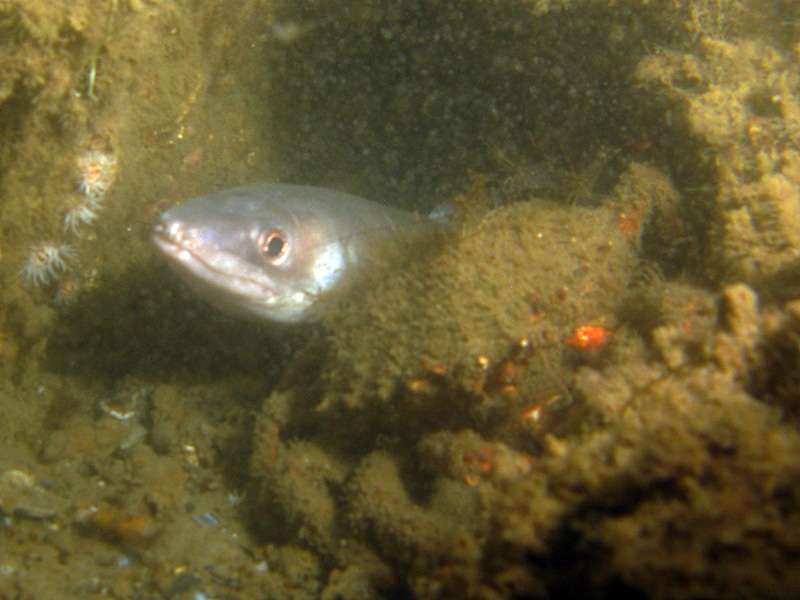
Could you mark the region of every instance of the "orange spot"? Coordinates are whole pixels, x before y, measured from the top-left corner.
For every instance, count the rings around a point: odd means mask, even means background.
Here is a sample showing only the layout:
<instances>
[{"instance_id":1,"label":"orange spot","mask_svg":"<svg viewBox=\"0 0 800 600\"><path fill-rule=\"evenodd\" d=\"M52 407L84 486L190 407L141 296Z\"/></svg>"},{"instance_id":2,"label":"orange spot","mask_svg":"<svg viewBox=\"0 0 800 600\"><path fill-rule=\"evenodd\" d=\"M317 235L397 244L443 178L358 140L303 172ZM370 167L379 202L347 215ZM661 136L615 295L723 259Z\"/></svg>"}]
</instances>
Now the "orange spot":
<instances>
[{"instance_id":1,"label":"orange spot","mask_svg":"<svg viewBox=\"0 0 800 600\"><path fill-rule=\"evenodd\" d=\"M467 473L463 475L463 479L467 485L473 487L477 485L480 480L480 476L476 474L471 473Z\"/></svg>"},{"instance_id":2,"label":"orange spot","mask_svg":"<svg viewBox=\"0 0 800 600\"><path fill-rule=\"evenodd\" d=\"M108 541L119 543L124 545L139 544L147 540L155 533L155 529L150 521L143 514L127 514L116 508L92 510L85 518L79 520L79 524L84 526L89 531Z\"/></svg>"},{"instance_id":3,"label":"orange spot","mask_svg":"<svg viewBox=\"0 0 800 600\"><path fill-rule=\"evenodd\" d=\"M443 365L439 364L435 364L429 367L429 372L433 375L438 376L442 376L448 373L448 368Z\"/></svg>"},{"instance_id":4,"label":"orange spot","mask_svg":"<svg viewBox=\"0 0 800 600\"><path fill-rule=\"evenodd\" d=\"M469 472L478 473L486 473L491 470L494 456L494 448L490 446L486 445L476 448L472 448L465 451L462 455L461 459L463 464Z\"/></svg>"},{"instance_id":5,"label":"orange spot","mask_svg":"<svg viewBox=\"0 0 800 600\"><path fill-rule=\"evenodd\" d=\"M541 311L531 313L529 318L532 323L535 323L545 315L545 311L541 309Z\"/></svg>"},{"instance_id":6,"label":"orange spot","mask_svg":"<svg viewBox=\"0 0 800 600\"><path fill-rule=\"evenodd\" d=\"M409 382L408 386L411 391L415 393L427 394L431 394L433 392L433 388L432 384L428 381L424 379L416 379Z\"/></svg>"},{"instance_id":7,"label":"orange spot","mask_svg":"<svg viewBox=\"0 0 800 600\"><path fill-rule=\"evenodd\" d=\"M532 420L534 422L539 422L541 419L543 409L542 405L537 405L532 408L523 412L522 414L523 418Z\"/></svg>"},{"instance_id":8,"label":"orange spot","mask_svg":"<svg viewBox=\"0 0 800 600\"><path fill-rule=\"evenodd\" d=\"M611 339L611 331L601 326L589 325L583 325L575 329L570 337L566 338L566 343L571 346L583 350L594 350L602 347Z\"/></svg>"}]
</instances>

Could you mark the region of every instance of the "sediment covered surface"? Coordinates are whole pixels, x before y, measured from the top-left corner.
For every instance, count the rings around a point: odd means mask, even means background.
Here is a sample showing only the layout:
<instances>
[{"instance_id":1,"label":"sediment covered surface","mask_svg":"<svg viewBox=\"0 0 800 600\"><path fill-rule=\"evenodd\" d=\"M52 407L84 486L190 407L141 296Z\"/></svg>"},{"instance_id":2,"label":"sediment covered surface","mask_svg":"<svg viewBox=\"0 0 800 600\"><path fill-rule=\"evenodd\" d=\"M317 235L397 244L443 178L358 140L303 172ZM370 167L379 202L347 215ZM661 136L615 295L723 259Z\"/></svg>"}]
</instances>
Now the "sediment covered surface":
<instances>
[{"instance_id":1,"label":"sediment covered surface","mask_svg":"<svg viewBox=\"0 0 800 600\"><path fill-rule=\"evenodd\" d=\"M800 595L800 374L800 262L800 9L791 3L738 0L626 0L333 2L88 0L70 3L0 0L0 537L0 596L12 598L262 598L343 600L397 598L792 598ZM150 249L149 229L161 209L198 194L262 179L329 186L425 214L441 203L454 207L451 228L388 269L377 266L318 323L297 327L254 326L229 320L191 298Z\"/></svg>"}]
</instances>

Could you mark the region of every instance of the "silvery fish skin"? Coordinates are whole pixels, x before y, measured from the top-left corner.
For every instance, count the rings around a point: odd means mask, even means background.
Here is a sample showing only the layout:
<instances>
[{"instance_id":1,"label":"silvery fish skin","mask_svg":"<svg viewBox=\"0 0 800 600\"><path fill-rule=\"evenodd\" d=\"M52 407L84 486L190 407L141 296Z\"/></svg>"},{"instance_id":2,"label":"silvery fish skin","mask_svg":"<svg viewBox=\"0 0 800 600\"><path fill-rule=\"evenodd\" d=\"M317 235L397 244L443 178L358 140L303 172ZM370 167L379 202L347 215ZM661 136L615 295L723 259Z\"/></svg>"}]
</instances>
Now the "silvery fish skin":
<instances>
[{"instance_id":1,"label":"silvery fish skin","mask_svg":"<svg viewBox=\"0 0 800 600\"><path fill-rule=\"evenodd\" d=\"M409 231L431 226L435 221L334 190L309 186L263 183L208 194L183 203L164 212L155 228L153 238L156 245L198 295L224 311L245 317L289 323L296 323L317 315L326 298L375 258L377 247L384 256Z\"/></svg>"}]
</instances>

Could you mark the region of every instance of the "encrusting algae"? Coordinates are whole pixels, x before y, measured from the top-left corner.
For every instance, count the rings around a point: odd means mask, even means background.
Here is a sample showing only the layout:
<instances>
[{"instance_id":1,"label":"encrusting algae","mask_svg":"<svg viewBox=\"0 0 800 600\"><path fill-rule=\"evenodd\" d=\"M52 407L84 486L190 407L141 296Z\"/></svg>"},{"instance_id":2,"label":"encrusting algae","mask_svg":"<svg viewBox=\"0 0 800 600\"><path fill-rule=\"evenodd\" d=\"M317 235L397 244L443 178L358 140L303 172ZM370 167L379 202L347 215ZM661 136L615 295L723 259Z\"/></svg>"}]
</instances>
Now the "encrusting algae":
<instances>
[{"instance_id":1,"label":"encrusting algae","mask_svg":"<svg viewBox=\"0 0 800 600\"><path fill-rule=\"evenodd\" d=\"M454 598L511 596L600 597L614 589L647 590L655 597L700 597L737 587L724 598L776 593L800 585L793 573L800 532L796 500L786 512L786 497L797 499L800 439L794 426L781 423L779 411L755 398L752 377L772 352L763 347L776 318L760 312L755 292L743 285L727 287L720 299L690 286L654 282L639 290L624 278L632 273L633 240L618 229L619 195L608 209L561 208L534 202L496 209L465 225L451 251L370 290L362 307L343 307L336 318L348 327L334 328L300 357L301 363L324 365L316 375L291 375L265 403L257 425L252 470L260 485L260 527L312 547L334 564L359 562L347 550L352 545L373 547L362 569L374 568L377 554L386 571L403 572L415 598ZM576 352L571 324L590 320L614 323L614 340L597 346L598 354ZM516 358L512 388L486 385L486 373L508 353ZM556 245L568 245L548 273L570 292L550 294L543 266ZM441 264L449 260L468 265L493 264L493 278L481 278ZM530 222L520 215L535 208L539 228L522 230L499 223ZM760 580L755 574L777 566L775 574ZM512 350L520 335L527 339L524 350ZM539 278L519 273L522 262ZM472 293L459 293L461 277ZM530 308L530 297L547 299Z\"/></svg>"}]
</instances>

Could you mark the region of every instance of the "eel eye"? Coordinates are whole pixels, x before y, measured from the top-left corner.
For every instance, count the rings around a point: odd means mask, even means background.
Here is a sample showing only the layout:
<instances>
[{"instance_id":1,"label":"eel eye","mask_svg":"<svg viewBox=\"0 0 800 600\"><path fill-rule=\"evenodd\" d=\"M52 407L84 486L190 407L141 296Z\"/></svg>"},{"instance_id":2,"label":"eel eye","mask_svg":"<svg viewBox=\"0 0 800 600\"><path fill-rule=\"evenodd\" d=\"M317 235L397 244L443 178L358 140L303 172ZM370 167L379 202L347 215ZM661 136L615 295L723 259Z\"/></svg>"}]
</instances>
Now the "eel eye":
<instances>
[{"instance_id":1,"label":"eel eye","mask_svg":"<svg viewBox=\"0 0 800 600\"><path fill-rule=\"evenodd\" d=\"M280 264L286 257L289 245L286 237L281 231L273 231L260 234L257 240L258 247L261 252L268 260L274 264Z\"/></svg>"}]
</instances>

